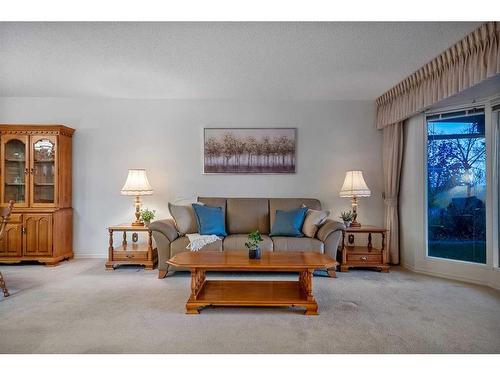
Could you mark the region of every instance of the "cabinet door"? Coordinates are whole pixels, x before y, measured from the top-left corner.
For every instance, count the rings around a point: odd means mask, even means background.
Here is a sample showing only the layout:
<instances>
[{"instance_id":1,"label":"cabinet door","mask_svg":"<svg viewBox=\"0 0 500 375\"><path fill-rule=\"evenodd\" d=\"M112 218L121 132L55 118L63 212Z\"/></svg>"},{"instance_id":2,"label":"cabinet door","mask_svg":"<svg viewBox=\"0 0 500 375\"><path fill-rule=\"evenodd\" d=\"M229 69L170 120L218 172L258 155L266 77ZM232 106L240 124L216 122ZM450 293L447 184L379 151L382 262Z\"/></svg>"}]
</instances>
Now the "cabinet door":
<instances>
[{"instance_id":1,"label":"cabinet door","mask_svg":"<svg viewBox=\"0 0 500 375\"><path fill-rule=\"evenodd\" d=\"M52 255L52 214L25 214L24 225L23 248L23 252L25 256L47 256Z\"/></svg>"},{"instance_id":2,"label":"cabinet door","mask_svg":"<svg viewBox=\"0 0 500 375\"><path fill-rule=\"evenodd\" d=\"M30 197L31 207L52 207L56 205L57 201L57 152L56 148L57 140L57 136L31 136L30 157L30 172L31 176L30 181Z\"/></svg>"},{"instance_id":3,"label":"cabinet door","mask_svg":"<svg viewBox=\"0 0 500 375\"><path fill-rule=\"evenodd\" d=\"M27 135L4 135L1 139L1 182L1 205L7 205L10 200L15 201L15 207L27 207L29 203L28 195L29 193L29 171L28 167L29 163L29 144Z\"/></svg>"},{"instance_id":4,"label":"cabinet door","mask_svg":"<svg viewBox=\"0 0 500 375\"><path fill-rule=\"evenodd\" d=\"M22 223L17 223L15 224L7 224L6 226L4 235L0 241L0 257L18 257L22 255Z\"/></svg>"}]
</instances>

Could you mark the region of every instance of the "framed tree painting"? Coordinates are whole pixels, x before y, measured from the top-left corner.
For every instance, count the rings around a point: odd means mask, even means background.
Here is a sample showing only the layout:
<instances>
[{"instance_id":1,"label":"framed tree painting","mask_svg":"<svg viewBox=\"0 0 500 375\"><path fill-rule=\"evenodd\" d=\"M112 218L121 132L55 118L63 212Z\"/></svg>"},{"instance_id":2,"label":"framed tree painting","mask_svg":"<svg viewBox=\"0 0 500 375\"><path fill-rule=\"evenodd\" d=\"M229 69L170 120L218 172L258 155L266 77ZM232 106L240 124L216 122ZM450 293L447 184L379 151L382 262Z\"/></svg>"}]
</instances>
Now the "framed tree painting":
<instances>
[{"instance_id":1,"label":"framed tree painting","mask_svg":"<svg viewBox=\"0 0 500 375\"><path fill-rule=\"evenodd\" d=\"M204 128L204 173L240 173L244 174L275 173L296 173L296 128Z\"/></svg>"}]
</instances>

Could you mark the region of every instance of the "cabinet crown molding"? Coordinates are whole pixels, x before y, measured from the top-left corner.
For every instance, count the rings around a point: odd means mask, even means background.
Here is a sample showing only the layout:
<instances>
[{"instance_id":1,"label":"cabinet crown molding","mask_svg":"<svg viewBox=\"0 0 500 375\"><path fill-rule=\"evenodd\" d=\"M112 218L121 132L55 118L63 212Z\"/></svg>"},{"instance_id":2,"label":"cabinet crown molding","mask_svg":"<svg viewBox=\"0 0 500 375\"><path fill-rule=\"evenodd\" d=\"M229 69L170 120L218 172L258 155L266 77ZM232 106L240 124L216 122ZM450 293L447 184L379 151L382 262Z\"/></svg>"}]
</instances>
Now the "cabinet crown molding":
<instances>
[{"instance_id":1,"label":"cabinet crown molding","mask_svg":"<svg viewBox=\"0 0 500 375\"><path fill-rule=\"evenodd\" d=\"M71 137L75 131L73 128L68 127L64 125L56 124L49 125L35 124L0 124L0 135L12 134L41 135L63 135Z\"/></svg>"}]
</instances>

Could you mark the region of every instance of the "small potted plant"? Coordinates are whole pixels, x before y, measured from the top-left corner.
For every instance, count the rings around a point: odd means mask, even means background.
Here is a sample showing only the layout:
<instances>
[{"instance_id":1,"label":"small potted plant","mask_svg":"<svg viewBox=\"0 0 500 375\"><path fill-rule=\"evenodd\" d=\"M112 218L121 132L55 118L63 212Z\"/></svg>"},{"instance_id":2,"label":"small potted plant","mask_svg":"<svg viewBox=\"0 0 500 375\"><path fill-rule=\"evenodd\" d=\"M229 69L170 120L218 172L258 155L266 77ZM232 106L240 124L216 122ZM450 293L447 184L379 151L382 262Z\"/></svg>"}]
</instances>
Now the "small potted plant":
<instances>
[{"instance_id":1,"label":"small potted plant","mask_svg":"<svg viewBox=\"0 0 500 375\"><path fill-rule=\"evenodd\" d=\"M142 220L146 226L150 224L151 220L153 220L155 216L155 210L150 210L146 208L140 211Z\"/></svg>"},{"instance_id":2,"label":"small potted plant","mask_svg":"<svg viewBox=\"0 0 500 375\"><path fill-rule=\"evenodd\" d=\"M249 258L252 259L260 259L261 257L261 250L259 246L260 242L264 241L263 240L261 235L259 231L257 230L248 235L248 240L245 244L245 245L249 250Z\"/></svg>"},{"instance_id":3,"label":"small potted plant","mask_svg":"<svg viewBox=\"0 0 500 375\"><path fill-rule=\"evenodd\" d=\"M351 224L353 220L354 216L354 215L352 211L348 210L349 211L345 211L341 212L340 218L343 220L344 224L346 227L347 229Z\"/></svg>"}]
</instances>

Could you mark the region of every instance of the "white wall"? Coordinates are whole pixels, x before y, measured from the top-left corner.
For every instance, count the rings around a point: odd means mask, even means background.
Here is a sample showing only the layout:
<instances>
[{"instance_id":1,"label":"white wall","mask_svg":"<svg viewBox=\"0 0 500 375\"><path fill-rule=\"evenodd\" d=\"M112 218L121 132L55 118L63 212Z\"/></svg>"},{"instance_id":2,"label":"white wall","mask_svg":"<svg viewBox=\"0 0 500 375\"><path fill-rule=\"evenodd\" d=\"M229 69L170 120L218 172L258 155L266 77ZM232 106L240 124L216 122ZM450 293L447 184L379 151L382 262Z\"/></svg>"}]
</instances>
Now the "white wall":
<instances>
[{"instance_id":1,"label":"white wall","mask_svg":"<svg viewBox=\"0 0 500 375\"><path fill-rule=\"evenodd\" d=\"M400 190L400 241L402 265L412 270L423 273L477 283L491 286L500 289L500 272L497 267L493 267L492 258L492 245L489 239L488 252L488 264L484 265L464 262L427 257L426 250L425 226L426 204L424 187L426 179L424 167L424 115L418 115L405 122L405 147ZM488 125L488 116L486 120Z\"/></svg>"},{"instance_id":2,"label":"white wall","mask_svg":"<svg viewBox=\"0 0 500 375\"><path fill-rule=\"evenodd\" d=\"M76 256L107 256L107 237L106 226L131 220L133 215L132 197L121 196L120 192L129 168L145 168L156 194L144 198L145 207L156 209L158 218L168 217L167 202L183 197L204 196L318 197L325 207L333 208L335 217L342 210L350 207L350 200L337 197L347 169L363 169L367 184L372 190L372 197L361 199L359 209L359 221L376 225L383 225L381 133L374 128L375 107L373 102L359 101L323 101L267 102L171 100L130 100L51 98L0 98L0 123L60 123L75 128L73 164L74 249ZM204 127L253 127L298 127L297 173L289 175L202 175L202 131Z\"/></svg>"}]
</instances>

